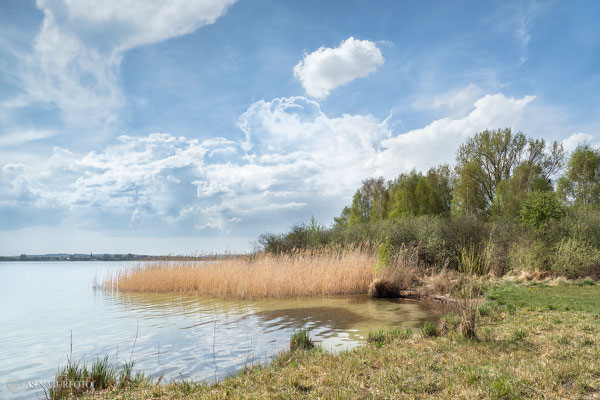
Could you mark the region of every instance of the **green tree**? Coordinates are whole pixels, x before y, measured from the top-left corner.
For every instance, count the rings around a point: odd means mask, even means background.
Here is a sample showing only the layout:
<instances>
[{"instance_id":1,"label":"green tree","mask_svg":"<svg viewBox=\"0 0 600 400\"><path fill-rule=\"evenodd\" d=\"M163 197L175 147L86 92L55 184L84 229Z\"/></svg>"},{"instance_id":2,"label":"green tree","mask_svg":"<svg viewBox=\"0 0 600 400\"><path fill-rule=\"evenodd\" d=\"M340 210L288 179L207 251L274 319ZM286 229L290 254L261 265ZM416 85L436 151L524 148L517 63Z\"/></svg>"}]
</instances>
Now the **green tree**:
<instances>
[{"instance_id":1,"label":"green tree","mask_svg":"<svg viewBox=\"0 0 600 400\"><path fill-rule=\"evenodd\" d=\"M557 191L562 200L576 205L595 205L600 203L600 150L594 148L588 145L583 145L578 147L570 156L565 174L558 180L557 187Z\"/></svg>"},{"instance_id":2,"label":"green tree","mask_svg":"<svg viewBox=\"0 0 600 400\"><path fill-rule=\"evenodd\" d=\"M511 178L500 182L497 186L495 196L490 209L490 213L494 219L517 219L520 217L521 207L531 194L538 191L553 191L552 182L542 174L542 168L538 165L527 162L516 167Z\"/></svg>"},{"instance_id":3,"label":"green tree","mask_svg":"<svg viewBox=\"0 0 600 400\"><path fill-rule=\"evenodd\" d=\"M391 193L390 217L394 218L409 215L415 216L422 215L436 215L448 213L450 209L451 189L450 180L450 169L447 165L443 165L436 168L431 168L425 176L421 173L414 170L407 174L401 174L391 185Z\"/></svg>"},{"instance_id":4,"label":"green tree","mask_svg":"<svg viewBox=\"0 0 600 400\"><path fill-rule=\"evenodd\" d=\"M559 170L564 160L564 151L561 145L555 141L548 152L544 139L536 140L527 137L521 132L513 134L511 128L506 128L493 131L486 130L476 134L461 145L457 153L457 162L456 169L457 181L454 186L455 190L453 194L454 200L453 204L457 212L480 215L486 213L493 202L499 183L510 179L515 168L523 163L539 169L539 175L547 179Z\"/></svg>"},{"instance_id":5,"label":"green tree","mask_svg":"<svg viewBox=\"0 0 600 400\"><path fill-rule=\"evenodd\" d=\"M349 218L350 216L350 207L346 206L342 209L342 211L339 217L334 217L334 228L337 229L344 229L347 227Z\"/></svg>"},{"instance_id":6,"label":"green tree","mask_svg":"<svg viewBox=\"0 0 600 400\"><path fill-rule=\"evenodd\" d=\"M362 185L353 196L353 200L348 217L348 225L350 226L359 223L366 223L384 219L387 217L388 209L387 211L389 192L386 183L382 177L377 178L370 178L363 181Z\"/></svg>"},{"instance_id":7,"label":"green tree","mask_svg":"<svg viewBox=\"0 0 600 400\"><path fill-rule=\"evenodd\" d=\"M566 211L553 191L536 191L529 196L523 203L520 212L521 220L523 224L540 230L549 220L554 219L558 220L566 215Z\"/></svg>"}]
</instances>

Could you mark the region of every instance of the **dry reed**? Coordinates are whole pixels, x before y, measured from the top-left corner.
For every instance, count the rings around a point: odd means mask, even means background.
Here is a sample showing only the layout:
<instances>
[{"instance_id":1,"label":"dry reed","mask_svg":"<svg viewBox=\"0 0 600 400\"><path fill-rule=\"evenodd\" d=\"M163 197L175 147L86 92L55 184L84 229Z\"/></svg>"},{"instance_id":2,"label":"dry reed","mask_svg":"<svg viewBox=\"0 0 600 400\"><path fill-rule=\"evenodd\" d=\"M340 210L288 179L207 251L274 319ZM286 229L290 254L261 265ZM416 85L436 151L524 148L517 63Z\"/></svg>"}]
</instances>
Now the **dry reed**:
<instances>
[{"instance_id":1,"label":"dry reed","mask_svg":"<svg viewBox=\"0 0 600 400\"><path fill-rule=\"evenodd\" d=\"M362 294L367 292L367 288L373 277L373 270L378 258L373 252L358 248L343 249L339 248L316 251L295 251L291 254L278 256L263 254L253 257L240 257L211 262L195 262L191 261L171 262L150 262L122 272L105 283L105 288L131 292L195 292L200 295L219 297L236 297L241 298L276 297L321 296Z\"/></svg>"}]
</instances>

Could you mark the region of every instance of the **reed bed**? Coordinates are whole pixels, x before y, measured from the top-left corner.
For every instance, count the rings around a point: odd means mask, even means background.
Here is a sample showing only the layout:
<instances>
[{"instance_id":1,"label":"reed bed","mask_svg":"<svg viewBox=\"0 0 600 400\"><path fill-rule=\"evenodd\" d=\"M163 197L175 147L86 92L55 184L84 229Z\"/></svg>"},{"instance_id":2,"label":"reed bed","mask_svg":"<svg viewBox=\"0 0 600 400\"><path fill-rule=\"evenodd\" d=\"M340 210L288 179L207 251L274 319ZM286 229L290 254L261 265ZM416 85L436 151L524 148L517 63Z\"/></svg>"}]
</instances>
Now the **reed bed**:
<instances>
[{"instance_id":1,"label":"reed bed","mask_svg":"<svg viewBox=\"0 0 600 400\"><path fill-rule=\"evenodd\" d=\"M195 292L200 295L219 297L232 297L243 298L321 296L364 294L373 278L373 270L378 258L374 252L360 248L334 248L308 251L300 250L284 255L260 254L256 256L231 258L212 262L184 261L178 262L150 262L120 273L104 284L107 289L128 292Z\"/></svg>"}]
</instances>

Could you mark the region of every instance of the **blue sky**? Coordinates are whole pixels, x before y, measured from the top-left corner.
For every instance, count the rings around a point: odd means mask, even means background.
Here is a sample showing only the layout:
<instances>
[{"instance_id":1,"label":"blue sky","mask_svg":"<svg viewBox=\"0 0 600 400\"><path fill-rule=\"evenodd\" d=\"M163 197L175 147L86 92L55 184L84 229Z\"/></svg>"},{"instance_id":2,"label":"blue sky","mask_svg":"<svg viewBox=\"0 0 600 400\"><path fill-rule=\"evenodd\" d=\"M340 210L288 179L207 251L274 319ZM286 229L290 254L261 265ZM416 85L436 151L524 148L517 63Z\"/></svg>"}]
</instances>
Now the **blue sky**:
<instances>
[{"instance_id":1,"label":"blue sky","mask_svg":"<svg viewBox=\"0 0 600 400\"><path fill-rule=\"evenodd\" d=\"M0 254L60 252L104 252L175 253L245 251L261 231L278 232L313 215L327 225L350 200L361 180L373 175L392 178L413 168L423 170L443 162L452 163L457 146L475 132L509 126L531 136L561 141L569 151L582 142L596 143L600 125L600 1L492 1L351 1L217 0L130 1L4 0L0 5Z\"/></svg>"}]
</instances>

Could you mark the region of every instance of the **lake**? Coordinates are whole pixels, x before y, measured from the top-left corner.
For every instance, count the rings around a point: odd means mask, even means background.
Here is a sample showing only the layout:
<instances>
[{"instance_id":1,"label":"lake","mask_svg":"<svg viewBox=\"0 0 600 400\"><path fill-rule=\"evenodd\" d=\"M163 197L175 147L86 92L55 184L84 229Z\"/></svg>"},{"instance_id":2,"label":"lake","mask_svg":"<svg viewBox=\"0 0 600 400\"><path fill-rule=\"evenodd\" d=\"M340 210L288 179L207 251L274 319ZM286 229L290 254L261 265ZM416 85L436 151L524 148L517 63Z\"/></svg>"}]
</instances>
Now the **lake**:
<instances>
[{"instance_id":1,"label":"lake","mask_svg":"<svg viewBox=\"0 0 600 400\"><path fill-rule=\"evenodd\" d=\"M306 328L313 339L326 349L336 351L352 348L365 342L369 331L392 326L421 327L425 320L437 320L437 313L430 305L408 300L373 300L365 296L325 298L239 300L212 299L188 294L145 294L108 292L94 287L94 283L133 265L123 262L0 262L0 295L2 299L0 314L0 399L36 399L45 396L38 383L51 382L59 366L64 365L71 353L74 360L90 360L108 355L114 363L136 360L136 368L156 378L163 376L162 382L184 378L207 380L221 379L237 372L246 365L267 362L289 346L289 339L295 329Z\"/></svg>"}]
</instances>

